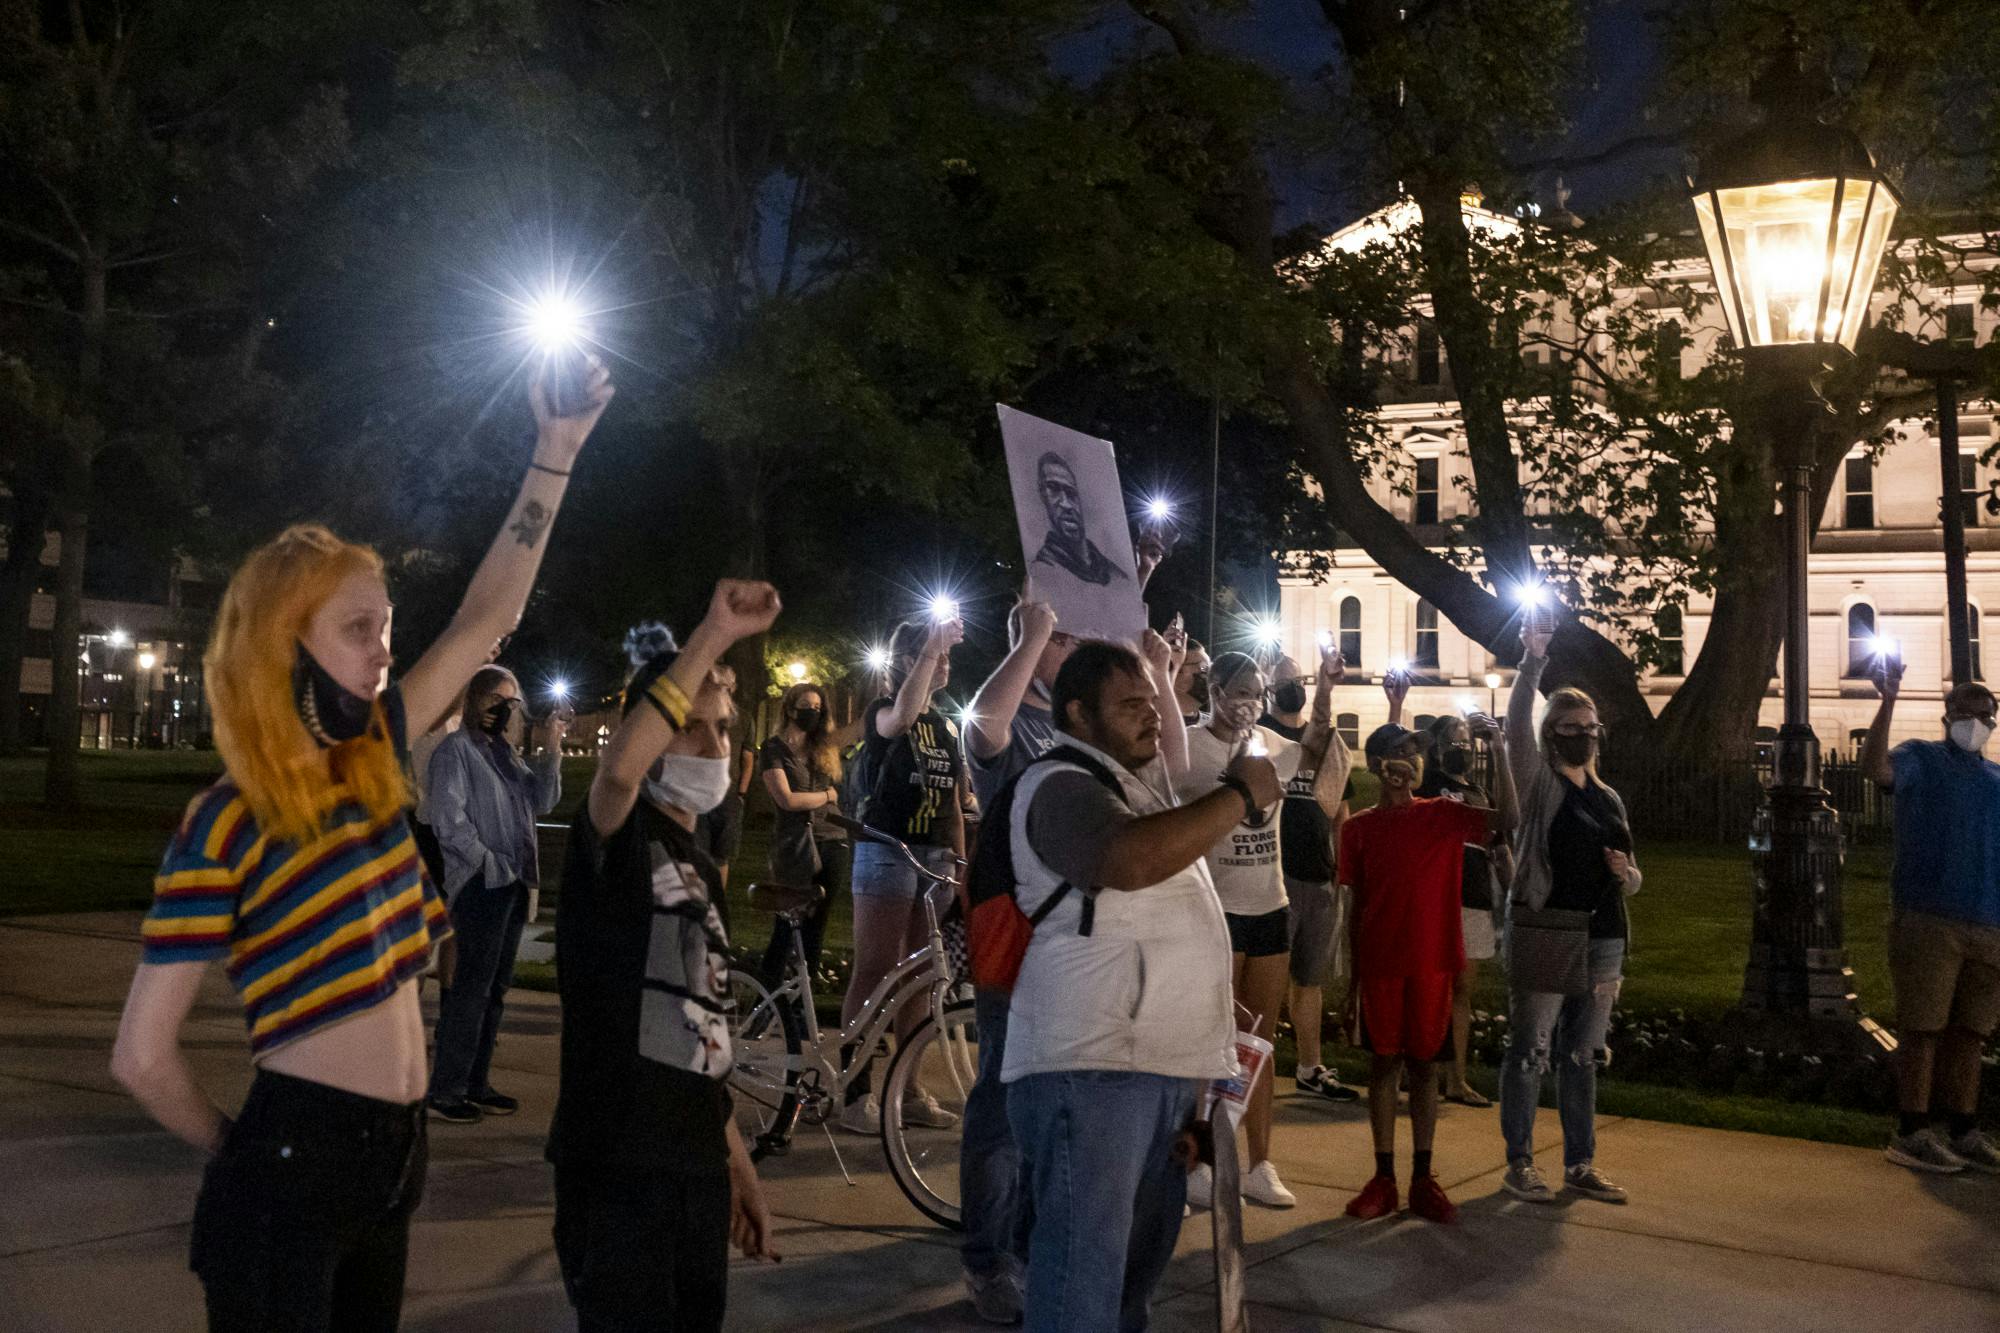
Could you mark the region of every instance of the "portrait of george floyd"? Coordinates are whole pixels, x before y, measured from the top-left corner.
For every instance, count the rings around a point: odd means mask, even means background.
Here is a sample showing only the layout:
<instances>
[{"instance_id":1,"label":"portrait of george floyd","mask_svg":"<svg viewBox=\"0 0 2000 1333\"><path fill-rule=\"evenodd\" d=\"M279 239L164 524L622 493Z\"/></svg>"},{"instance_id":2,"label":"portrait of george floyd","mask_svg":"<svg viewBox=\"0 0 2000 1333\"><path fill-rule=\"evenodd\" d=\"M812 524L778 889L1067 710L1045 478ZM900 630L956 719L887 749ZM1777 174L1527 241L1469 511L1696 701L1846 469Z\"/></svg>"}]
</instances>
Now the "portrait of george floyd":
<instances>
[{"instance_id":1,"label":"portrait of george floyd","mask_svg":"<svg viewBox=\"0 0 2000 1333\"><path fill-rule=\"evenodd\" d=\"M1137 575L1123 491L1112 444L1001 405L999 413L1031 595L1052 605L1064 632L1129 642L1146 627L1147 619Z\"/></svg>"}]
</instances>

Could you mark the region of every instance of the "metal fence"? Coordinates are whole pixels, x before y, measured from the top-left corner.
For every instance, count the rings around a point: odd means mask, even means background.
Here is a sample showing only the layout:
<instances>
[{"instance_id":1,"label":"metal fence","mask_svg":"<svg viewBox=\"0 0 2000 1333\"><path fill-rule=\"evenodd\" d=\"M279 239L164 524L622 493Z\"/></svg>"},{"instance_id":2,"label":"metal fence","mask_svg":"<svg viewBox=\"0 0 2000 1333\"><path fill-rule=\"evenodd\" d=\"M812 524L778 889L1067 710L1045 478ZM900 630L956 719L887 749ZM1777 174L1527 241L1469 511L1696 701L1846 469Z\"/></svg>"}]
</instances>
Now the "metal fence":
<instances>
[{"instance_id":1,"label":"metal fence","mask_svg":"<svg viewBox=\"0 0 2000 1333\"><path fill-rule=\"evenodd\" d=\"M1754 755L1734 764L1653 761L1644 765L1607 758L1602 769L1603 779L1621 795L1639 835L1713 842L1722 845L1744 846L1773 775L1768 745L1759 745ZM1831 756L1822 761L1822 781L1851 844L1887 842L1892 826L1892 801L1864 776L1854 759ZM1491 791L1490 754L1481 750L1471 777Z\"/></svg>"},{"instance_id":2,"label":"metal fence","mask_svg":"<svg viewBox=\"0 0 2000 1333\"><path fill-rule=\"evenodd\" d=\"M1641 767L1627 763L1623 770L1607 763L1604 777L1624 799L1636 830L1643 834L1743 845L1773 776L1767 747L1761 747L1755 756L1735 764L1654 762ZM1892 802L1864 774L1853 759L1829 757L1822 764L1822 782L1850 843L1862 844L1887 841L1892 827Z\"/></svg>"}]
</instances>

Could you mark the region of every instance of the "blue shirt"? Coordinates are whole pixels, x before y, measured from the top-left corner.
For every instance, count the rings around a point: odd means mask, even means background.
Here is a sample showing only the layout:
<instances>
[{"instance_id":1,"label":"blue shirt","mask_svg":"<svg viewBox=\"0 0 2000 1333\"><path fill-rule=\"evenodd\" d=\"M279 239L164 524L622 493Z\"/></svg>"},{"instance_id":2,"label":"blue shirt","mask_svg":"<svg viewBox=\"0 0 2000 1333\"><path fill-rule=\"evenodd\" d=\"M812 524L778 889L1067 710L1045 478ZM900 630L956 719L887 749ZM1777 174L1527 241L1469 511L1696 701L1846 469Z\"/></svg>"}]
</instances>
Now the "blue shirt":
<instances>
[{"instance_id":1,"label":"blue shirt","mask_svg":"<svg viewBox=\"0 0 2000 1333\"><path fill-rule=\"evenodd\" d=\"M1989 926L2000 926L2000 764L1966 752L1948 741L1909 741L1891 751L1895 795L1893 901L1896 908Z\"/></svg>"},{"instance_id":2,"label":"blue shirt","mask_svg":"<svg viewBox=\"0 0 2000 1333\"><path fill-rule=\"evenodd\" d=\"M1024 698L1011 722L1009 744L993 757L982 759L976 754L968 729L965 746L975 796L982 811L989 809L1004 785L1065 739L1055 726L1050 709L1031 698Z\"/></svg>"},{"instance_id":3,"label":"blue shirt","mask_svg":"<svg viewBox=\"0 0 2000 1333\"><path fill-rule=\"evenodd\" d=\"M481 878L487 890L539 882L535 819L552 811L561 796L560 754L547 750L525 764L513 750L470 727L461 727L439 744L425 773L426 813L445 857L444 893L449 900L475 878Z\"/></svg>"}]
</instances>

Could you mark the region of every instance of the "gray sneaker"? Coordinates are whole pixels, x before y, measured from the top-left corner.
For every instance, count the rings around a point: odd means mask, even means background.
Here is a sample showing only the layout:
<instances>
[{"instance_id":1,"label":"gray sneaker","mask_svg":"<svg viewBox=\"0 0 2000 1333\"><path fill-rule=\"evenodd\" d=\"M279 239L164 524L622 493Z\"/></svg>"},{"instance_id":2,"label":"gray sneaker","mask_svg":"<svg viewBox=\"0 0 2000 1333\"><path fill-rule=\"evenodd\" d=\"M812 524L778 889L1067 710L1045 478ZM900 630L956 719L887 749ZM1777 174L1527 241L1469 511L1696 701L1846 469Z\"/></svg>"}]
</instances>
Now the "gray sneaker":
<instances>
[{"instance_id":1,"label":"gray sneaker","mask_svg":"<svg viewBox=\"0 0 2000 1333\"><path fill-rule=\"evenodd\" d=\"M983 1277L967 1271L964 1275L965 1284L976 1312L983 1321L999 1325L1017 1325L1024 1320L1024 1295L1019 1281L1013 1273L1004 1270Z\"/></svg>"},{"instance_id":2,"label":"gray sneaker","mask_svg":"<svg viewBox=\"0 0 2000 1333\"><path fill-rule=\"evenodd\" d=\"M1908 1134L1892 1138L1884 1153L1890 1162L1916 1171L1938 1174L1950 1174L1964 1171L1967 1161L1948 1147L1934 1128L1926 1126Z\"/></svg>"},{"instance_id":3,"label":"gray sneaker","mask_svg":"<svg viewBox=\"0 0 2000 1333\"><path fill-rule=\"evenodd\" d=\"M1558 1198L1531 1159L1510 1164L1502 1181L1502 1188L1514 1197L1531 1203L1552 1204Z\"/></svg>"},{"instance_id":4,"label":"gray sneaker","mask_svg":"<svg viewBox=\"0 0 2000 1333\"><path fill-rule=\"evenodd\" d=\"M1625 1189L1611 1182L1596 1170L1593 1164L1585 1163L1565 1170L1564 1185L1566 1189L1603 1202L1621 1204L1626 1202L1628 1197Z\"/></svg>"},{"instance_id":5,"label":"gray sneaker","mask_svg":"<svg viewBox=\"0 0 2000 1333\"><path fill-rule=\"evenodd\" d=\"M1963 1160L1968 1167L1984 1172L2000 1174L2000 1149L1981 1131L1975 1129L1954 1140L1949 1145L1951 1153Z\"/></svg>"}]
</instances>

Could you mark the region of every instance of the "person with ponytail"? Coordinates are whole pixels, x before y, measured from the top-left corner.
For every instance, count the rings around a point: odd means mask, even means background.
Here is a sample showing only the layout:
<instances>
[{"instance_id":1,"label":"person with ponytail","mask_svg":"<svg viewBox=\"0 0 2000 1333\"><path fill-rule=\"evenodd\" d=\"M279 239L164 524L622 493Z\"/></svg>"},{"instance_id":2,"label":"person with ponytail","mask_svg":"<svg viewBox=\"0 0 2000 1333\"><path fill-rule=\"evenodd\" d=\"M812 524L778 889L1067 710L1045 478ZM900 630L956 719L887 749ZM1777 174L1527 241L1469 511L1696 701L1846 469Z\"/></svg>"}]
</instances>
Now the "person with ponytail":
<instances>
[{"instance_id":1,"label":"person with ponytail","mask_svg":"<svg viewBox=\"0 0 2000 1333\"><path fill-rule=\"evenodd\" d=\"M1542 1083L1553 1068L1564 1143L1563 1189L1586 1198L1624 1204L1627 1192L1600 1173L1594 1164L1596 1071L1609 1062L1608 1032L1621 978L1629 931L1624 900L1642 885L1626 810L1615 791L1601 781L1596 767L1605 733L1593 700L1578 688L1561 688L1549 695L1538 730L1533 721L1539 683L1546 667L1550 631L1531 626L1522 631L1524 653L1506 711L1507 754L1519 800L1515 877L1508 898L1504 949L1509 981L1508 1047L1501 1070L1501 1123L1508 1163L1502 1187L1517 1198L1536 1203L1556 1202L1556 1192L1542 1177L1534 1161L1533 1129ZM1587 915L1587 990L1581 994L1562 994L1536 972L1535 951L1518 948L1515 932L1529 929L1529 914L1549 911ZM1534 926L1548 937L1552 923Z\"/></svg>"},{"instance_id":2,"label":"person with ponytail","mask_svg":"<svg viewBox=\"0 0 2000 1333\"><path fill-rule=\"evenodd\" d=\"M809 970L818 969L826 917L836 896L847 892L848 870L846 836L828 817L840 813L838 789L842 768L838 742L826 709L824 694L818 685L805 681L789 687L780 701L781 727L760 747L756 763L777 813L769 855L769 873L774 883L796 886L818 884L826 896L801 919L801 937ZM782 980L790 958L790 925L780 916L761 963L765 981L774 988Z\"/></svg>"},{"instance_id":3,"label":"person with ponytail","mask_svg":"<svg viewBox=\"0 0 2000 1333\"><path fill-rule=\"evenodd\" d=\"M634 670L624 693L623 716L601 754L588 798L570 828L556 928L556 962L562 1014L557 1102L546 1150L555 1178L554 1244L559 1266L581 1333L719 1330L724 1314L731 1242L747 1257L774 1259L771 1221L749 1154L731 1115L730 964L718 869L695 831L698 816L719 806L733 785L730 677L716 663L732 644L770 629L781 607L776 590L766 583L724 580L716 587L706 616L682 648L660 625L642 626L626 639Z\"/></svg>"},{"instance_id":4,"label":"person with ponytail","mask_svg":"<svg viewBox=\"0 0 2000 1333\"><path fill-rule=\"evenodd\" d=\"M425 1041L416 980L448 925L445 905L423 868L407 819L406 738L427 731L458 699L496 641L518 623L574 462L614 391L602 366L593 367L582 411L557 417L539 385L530 392L539 436L519 491L450 625L397 683L389 684L391 606L380 556L317 525L294 526L252 554L229 581L204 660L205 686L225 776L193 799L165 854L110 1069L159 1124L210 1157L193 1215L190 1266L205 1286L210 1330L373 1333L398 1327L410 1222L425 1176ZM196 1082L180 1040L209 963L222 960L243 1005L255 1078L236 1119L222 1112Z\"/></svg>"},{"instance_id":5,"label":"person with ponytail","mask_svg":"<svg viewBox=\"0 0 2000 1333\"><path fill-rule=\"evenodd\" d=\"M441 994L429 1099L431 1114L451 1123L476 1123L484 1116L507 1116L518 1110L519 1102L489 1084L490 1063L519 945L540 882L536 819L551 812L561 797L561 744L569 720L559 711L533 729L541 752L526 762L516 746L524 731L519 683L509 669L492 664L478 670L467 690L460 725L435 749L425 775L427 807L445 864L444 887L457 949L452 978Z\"/></svg>"}]
</instances>

